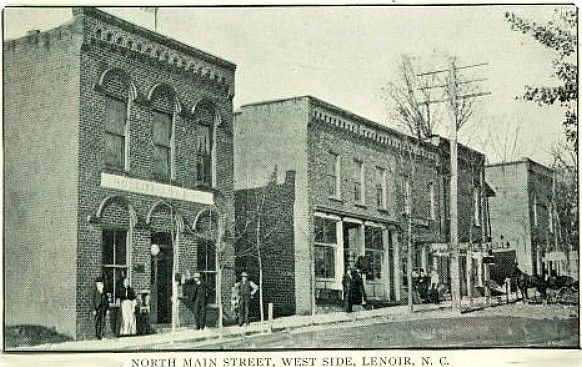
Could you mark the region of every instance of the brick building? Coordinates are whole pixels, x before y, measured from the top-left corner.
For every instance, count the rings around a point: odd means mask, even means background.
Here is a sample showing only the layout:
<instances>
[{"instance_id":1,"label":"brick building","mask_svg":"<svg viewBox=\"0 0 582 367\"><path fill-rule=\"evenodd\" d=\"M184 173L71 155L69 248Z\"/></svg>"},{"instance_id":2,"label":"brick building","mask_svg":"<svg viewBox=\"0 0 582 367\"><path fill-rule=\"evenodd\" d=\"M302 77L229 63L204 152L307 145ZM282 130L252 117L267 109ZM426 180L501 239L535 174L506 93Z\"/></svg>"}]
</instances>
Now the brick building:
<instances>
[{"instance_id":1,"label":"brick building","mask_svg":"<svg viewBox=\"0 0 582 367\"><path fill-rule=\"evenodd\" d=\"M457 194L458 206L458 237L460 252L461 295L466 296L470 295L469 290L475 295L483 292L484 281L487 276L487 266L484 262L484 257L490 247L491 235L489 207L489 199L495 196L495 192L485 178L485 157L482 153L458 143L458 190ZM440 225L440 232L443 243L437 243L431 244L432 250L429 255L434 266L440 269L439 273L444 284L450 284L449 259L449 251L447 247L450 242L450 144L448 140L436 136L433 140L433 144L439 147L439 173L442 189L442 213Z\"/></svg>"},{"instance_id":2,"label":"brick building","mask_svg":"<svg viewBox=\"0 0 582 367\"><path fill-rule=\"evenodd\" d=\"M294 220L289 226L285 244L293 237L293 251L282 252L278 260L294 264L294 297L296 314L308 313L341 300L342 278L347 266L362 260L365 264L365 286L369 301L385 304L402 302L405 298L406 250L406 215L412 215L414 248L412 267L437 267L444 282L448 283L448 269L446 241L447 222L446 187L446 140L439 137L425 143L313 97L306 96L242 106L235 118L235 190L256 190L266 186L273 172L296 171L293 210ZM471 171L461 164L460 187L468 186L459 199L460 240L468 242L469 232L482 226L485 195L482 189L482 154L466 149L460 149L460 155L470 153L481 158ZM475 231L473 237L482 243L481 231ZM473 209L474 199L478 209Z\"/></svg>"},{"instance_id":3,"label":"brick building","mask_svg":"<svg viewBox=\"0 0 582 367\"><path fill-rule=\"evenodd\" d=\"M246 271L254 282L260 286L259 270L262 265L263 279L262 283L264 300L262 304L274 303L274 317L290 315L295 314L295 262L293 261L295 248L293 232L293 212L295 192L295 172L289 170L282 179L285 180L279 184L276 180L276 171L274 171L272 179L264 186L235 191L235 211L237 240L235 244L236 268L239 272ZM260 294L256 295L257 302L251 303L251 315L256 318L260 314L258 301ZM258 251L261 257L261 265L259 265Z\"/></svg>"},{"instance_id":4,"label":"brick building","mask_svg":"<svg viewBox=\"0 0 582 367\"><path fill-rule=\"evenodd\" d=\"M500 257L508 257L516 260L520 269L529 274L541 275L547 270L555 270L561 273L566 269L565 254L563 259L546 257L551 252L560 250L556 240L556 224L554 218L554 205L552 184L553 174L552 169L526 158L518 161L487 165L486 172L487 180L496 192L496 197L491 200L491 222L494 250Z\"/></svg>"},{"instance_id":5,"label":"brick building","mask_svg":"<svg viewBox=\"0 0 582 367\"><path fill-rule=\"evenodd\" d=\"M126 275L137 292L150 293L153 323L165 324L178 315L171 302L181 291L174 274L201 271L212 289L211 302L216 304L216 243L219 217L227 234L234 230L232 111L235 65L231 63L93 8L73 8L70 22L44 32L34 31L21 38L4 42L5 108L5 324L41 324L79 339L94 335L91 299L95 278L102 274L114 308L116 287L121 276ZM226 242L222 283L231 284L234 280L232 243ZM180 322L187 323L192 316L180 303ZM230 287L224 287L223 298L227 303Z\"/></svg>"}]
</instances>

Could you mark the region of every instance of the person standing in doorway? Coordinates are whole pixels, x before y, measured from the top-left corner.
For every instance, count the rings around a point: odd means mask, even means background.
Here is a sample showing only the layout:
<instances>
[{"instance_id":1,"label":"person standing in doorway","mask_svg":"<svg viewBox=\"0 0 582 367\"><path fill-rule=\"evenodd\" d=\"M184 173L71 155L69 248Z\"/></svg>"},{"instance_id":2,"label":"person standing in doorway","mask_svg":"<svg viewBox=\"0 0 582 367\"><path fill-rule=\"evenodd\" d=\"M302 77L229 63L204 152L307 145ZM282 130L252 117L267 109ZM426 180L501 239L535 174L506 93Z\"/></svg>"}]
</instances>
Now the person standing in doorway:
<instances>
[{"instance_id":1,"label":"person standing in doorway","mask_svg":"<svg viewBox=\"0 0 582 367\"><path fill-rule=\"evenodd\" d=\"M193 276L193 285L191 291L190 302L193 307L193 311L195 319L195 326L196 330L201 330L205 329L206 325L206 319L207 297L207 286L205 282L201 278L201 274L197 271Z\"/></svg>"},{"instance_id":2,"label":"person standing in doorway","mask_svg":"<svg viewBox=\"0 0 582 367\"><path fill-rule=\"evenodd\" d=\"M95 318L95 333L96 339L101 340L102 336L103 329L105 325L106 317L109 312L109 301L104 291L104 284L102 278L98 277L95 281L95 287L93 297L93 314Z\"/></svg>"},{"instance_id":3,"label":"person standing in doorway","mask_svg":"<svg viewBox=\"0 0 582 367\"><path fill-rule=\"evenodd\" d=\"M121 323L120 334L121 336L134 335L136 334L136 319L135 315L136 297L135 292L129 284L129 280L127 277L123 279L123 286L119 291L118 297L120 301L121 309Z\"/></svg>"},{"instance_id":4,"label":"person standing in doorway","mask_svg":"<svg viewBox=\"0 0 582 367\"><path fill-rule=\"evenodd\" d=\"M249 324L249 311L251 299L252 299L259 288L256 284L248 279L248 274L245 272L241 272L241 279L238 286L240 295L239 296L239 309L238 320L239 326L243 326L243 323L248 326Z\"/></svg>"},{"instance_id":5,"label":"person standing in doorway","mask_svg":"<svg viewBox=\"0 0 582 367\"><path fill-rule=\"evenodd\" d=\"M343 277L342 281L344 310L349 313L352 312L353 303L352 294L352 290L355 286L355 279L351 267L349 267Z\"/></svg>"}]
</instances>

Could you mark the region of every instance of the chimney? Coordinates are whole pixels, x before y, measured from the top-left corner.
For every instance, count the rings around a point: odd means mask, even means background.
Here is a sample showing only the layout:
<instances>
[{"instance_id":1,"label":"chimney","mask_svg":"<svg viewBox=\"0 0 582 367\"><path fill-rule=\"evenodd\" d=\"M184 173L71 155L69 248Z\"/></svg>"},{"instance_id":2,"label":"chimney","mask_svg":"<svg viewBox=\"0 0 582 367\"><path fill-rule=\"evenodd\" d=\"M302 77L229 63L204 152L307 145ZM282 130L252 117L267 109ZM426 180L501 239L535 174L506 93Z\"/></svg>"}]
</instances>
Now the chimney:
<instances>
[{"instance_id":1,"label":"chimney","mask_svg":"<svg viewBox=\"0 0 582 367\"><path fill-rule=\"evenodd\" d=\"M37 29L33 29L35 30L29 30L26 32L26 36L32 36L37 35L41 33L41 31Z\"/></svg>"}]
</instances>

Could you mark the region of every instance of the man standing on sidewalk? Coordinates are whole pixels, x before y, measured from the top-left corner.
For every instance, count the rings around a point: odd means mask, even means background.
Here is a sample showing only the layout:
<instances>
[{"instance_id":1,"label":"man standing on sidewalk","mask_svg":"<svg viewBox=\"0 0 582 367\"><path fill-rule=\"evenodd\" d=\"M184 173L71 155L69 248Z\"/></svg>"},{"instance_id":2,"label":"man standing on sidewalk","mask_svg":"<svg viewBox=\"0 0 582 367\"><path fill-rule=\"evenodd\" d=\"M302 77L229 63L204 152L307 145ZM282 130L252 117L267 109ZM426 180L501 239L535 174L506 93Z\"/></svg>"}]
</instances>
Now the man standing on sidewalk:
<instances>
[{"instance_id":1,"label":"man standing on sidewalk","mask_svg":"<svg viewBox=\"0 0 582 367\"><path fill-rule=\"evenodd\" d=\"M102 340L102 334L108 312L109 305L109 301L104 291L104 284L102 279L103 278L99 277L95 279L95 287L93 297L93 314L95 318L95 335L98 340Z\"/></svg>"},{"instance_id":2,"label":"man standing on sidewalk","mask_svg":"<svg viewBox=\"0 0 582 367\"><path fill-rule=\"evenodd\" d=\"M254 295L258 290L258 286L253 282L248 279L248 274L245 272L241 272L241 280L238 285L239 293L240 294L239 299L240 304L239 307L239 312L238 316L239 326L243 326L243 323L248 326L249 324L249 314L250 302Z\"/></svg>"},{"instance_id":3,"label":"man standing on sidewalk","mask_svg":"<svg viewBox=\"0 0 582 367\"><path fill-rule=\"evenodd\" d=\"M193 306L193 311L195 319L195 326L196 330L203 330L206 326L206 318L207 296L207 287L204 281L201 280L201 276L199 272L195 272L193 276L193 283L191 291L191 297L190 302Z\"/></svg>"}]
</instances>

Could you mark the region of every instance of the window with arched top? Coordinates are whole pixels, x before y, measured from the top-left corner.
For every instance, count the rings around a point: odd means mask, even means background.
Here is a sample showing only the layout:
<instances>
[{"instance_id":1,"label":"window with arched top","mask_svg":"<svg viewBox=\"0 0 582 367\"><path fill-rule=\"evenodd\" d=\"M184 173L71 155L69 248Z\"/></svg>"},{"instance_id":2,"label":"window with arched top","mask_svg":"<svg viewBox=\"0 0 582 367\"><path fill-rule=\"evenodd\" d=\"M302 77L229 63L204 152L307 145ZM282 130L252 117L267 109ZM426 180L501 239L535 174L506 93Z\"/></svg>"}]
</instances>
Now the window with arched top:
<instances>
[{"instance_id":1,"label":"window with arched top","mask_svg":"<svg viewBox=\"0 0 582 367\"><path fill-rule=\"evenodd\" d=\"M131 106L130 105L133 98L134 92L129 75L118 69L109 69L101 77L100 84L105 94L104 135L104 162L106 166L115 169L128 171L130 167L129 162L129 119Z\"/></svg>"},{"instance_id":2,"label":"window with arched top","mask_svg":"<svg viewBox=\"0 0 582 367\"><path fill-rule=\"evenodd\" d=\"M204 104L196 107L194 118L196 126L196 145L195 149L196 153L196 180L198 185L205 186L211 186L212 181L211 172L212 130L215 116L214 109L210 104Z\"/></svg>"},{"instance_id":3,"label":"window with arched top","mask_svg":"<svg viewBox=\"0 0 582 367\"><path fill-rule=\"evenodd\" d=\"M174 158L175 151L174 140L174 123L176 113L179 107L174 90L170 87L166 85L159 85L153 90L150 97L152 104L153 140L154 151L153 152L153 169L154 177L160 180L169 181L175 179Z\"/></svg>"},{"instance_id":4,"label":"window with arched top","mask_svg":"<svg viewBox=\"0 0 582 367\"><path fill-rule=\"evenodd\" d=\"M212 104L207 102L201 102L196 107L194 113L194 119L196 130L196 145L195 149L196 153L196 181L198 186L208 187L212 186L213 179L212 164L213 166L212 152L213 148L212 143L213 131L215 123L217 117L216 110Z\"/></svg>"}]
</instances>

